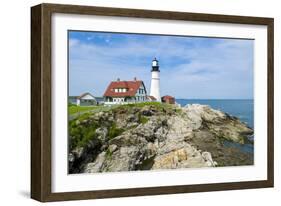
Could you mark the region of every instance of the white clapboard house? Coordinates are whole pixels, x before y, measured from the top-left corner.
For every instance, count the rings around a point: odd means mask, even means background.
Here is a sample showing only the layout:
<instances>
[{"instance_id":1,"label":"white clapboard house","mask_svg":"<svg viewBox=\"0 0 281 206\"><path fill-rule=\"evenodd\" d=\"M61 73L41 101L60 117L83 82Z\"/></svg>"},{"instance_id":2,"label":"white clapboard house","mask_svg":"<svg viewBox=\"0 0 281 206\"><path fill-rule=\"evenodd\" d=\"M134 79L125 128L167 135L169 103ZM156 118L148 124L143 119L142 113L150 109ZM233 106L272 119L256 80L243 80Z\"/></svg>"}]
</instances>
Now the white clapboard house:
<instances>
[{"instance_id":1,"label":"white clapboard house","mask_svg":"<svg viewBox=\"0 0 281 206\"><path fill-rule=\"evenodd\" d=\"M105 100L104 104L107 105L123 104L134 103L143 102L147 101L146 96L147 96L147 92L143 81L135 79L132 81L122 81L118 78L117 81L112 81L108 86L104 94L104 100Z\"/></svg>"}]
</instances>

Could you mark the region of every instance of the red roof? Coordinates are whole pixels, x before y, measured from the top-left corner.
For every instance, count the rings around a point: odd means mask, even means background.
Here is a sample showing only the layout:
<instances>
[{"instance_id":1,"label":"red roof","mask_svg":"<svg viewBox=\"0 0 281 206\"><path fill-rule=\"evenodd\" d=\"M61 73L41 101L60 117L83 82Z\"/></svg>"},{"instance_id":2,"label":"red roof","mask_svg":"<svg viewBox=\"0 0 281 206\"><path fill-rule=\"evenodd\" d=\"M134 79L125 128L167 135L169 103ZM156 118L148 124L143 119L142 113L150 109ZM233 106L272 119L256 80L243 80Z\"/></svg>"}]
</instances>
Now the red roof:
<instances>
[{"instance_id":1,"label":"red roof","mask_svg":"<svg viewBox=\"0 0 281 206\"><path fill-rule=\"evenodd\" d=\"M135 95L137 91L143 83L143 81L135 80L137 81L114 81L110 83L106 90L104 94L104 96L115 97L122 97L131 96L135 96ZM127 91L125 92L115 92L114 89L120 89L118 88L123 89L127 89Z\"/></svg>"},{"instance_id":2,"label":"red roof","mask_svg":"<svg viewBox=\"0 0 281 206\"><path fill-rule=\"evenodd\" d=\"M163 99L174 99L174 97L167 95L166 95L161 98Z\"/></svg>"}]
</instances>

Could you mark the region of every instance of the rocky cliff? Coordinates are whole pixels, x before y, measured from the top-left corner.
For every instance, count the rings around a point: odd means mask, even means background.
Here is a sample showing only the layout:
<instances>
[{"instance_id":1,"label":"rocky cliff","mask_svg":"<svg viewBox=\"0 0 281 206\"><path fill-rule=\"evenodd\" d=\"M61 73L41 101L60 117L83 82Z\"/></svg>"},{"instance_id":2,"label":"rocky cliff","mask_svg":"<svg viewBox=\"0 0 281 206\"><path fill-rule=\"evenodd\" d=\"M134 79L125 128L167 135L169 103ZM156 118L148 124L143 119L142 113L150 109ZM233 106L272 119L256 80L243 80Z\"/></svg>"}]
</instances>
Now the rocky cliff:
<instances>
[{"instance_id":1,"label":"rocky cliff","mask_svg":"<svg viewBox=\"0 0 281 206\"><path fill-rule=\"evenodd\" d=\"M209 167L222 166L245 165L253 164L253 154L241 151L238 145L253 144L247 137L253 134L253 130L236 118L220 111L212 109L208 106L195 104L180 108L174 105L161 104L155 103L145 103L143 104L125 105L102 112L85 114L76 119L70 121L69 126L70 142L69 147L69 163L70 173L84 173L161 169L186 168ZM225 142L230 142L238 146L227 146Z\"/></svg>"}]
</instances>

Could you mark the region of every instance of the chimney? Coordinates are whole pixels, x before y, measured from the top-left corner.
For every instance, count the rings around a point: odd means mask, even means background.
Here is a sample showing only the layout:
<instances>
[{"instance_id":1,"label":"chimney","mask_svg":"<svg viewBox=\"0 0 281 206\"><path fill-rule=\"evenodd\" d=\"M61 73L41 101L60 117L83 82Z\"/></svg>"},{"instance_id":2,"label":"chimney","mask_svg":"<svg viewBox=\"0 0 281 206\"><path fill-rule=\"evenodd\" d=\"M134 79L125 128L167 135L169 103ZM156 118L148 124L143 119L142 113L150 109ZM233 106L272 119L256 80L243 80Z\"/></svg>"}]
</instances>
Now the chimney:
<instances>
[{"instance_id":1,"label":"chimney","mask_svg":"<svg viewBox=\"0 0 281 206\"><path fill-rule=\"evenodd\" d=\"M137 79L138 78L134 77L134 81L137 81Z\"/></svg>"},{"instance_id":2,"label":"chimney","mask_svg":"<svg viewBox=\"0 0 281 206\"><path fill-rule=\"evenodd\" d=\"M117 78L118 83L120 80L120 78Z\"/></svg>"}]
</instances>

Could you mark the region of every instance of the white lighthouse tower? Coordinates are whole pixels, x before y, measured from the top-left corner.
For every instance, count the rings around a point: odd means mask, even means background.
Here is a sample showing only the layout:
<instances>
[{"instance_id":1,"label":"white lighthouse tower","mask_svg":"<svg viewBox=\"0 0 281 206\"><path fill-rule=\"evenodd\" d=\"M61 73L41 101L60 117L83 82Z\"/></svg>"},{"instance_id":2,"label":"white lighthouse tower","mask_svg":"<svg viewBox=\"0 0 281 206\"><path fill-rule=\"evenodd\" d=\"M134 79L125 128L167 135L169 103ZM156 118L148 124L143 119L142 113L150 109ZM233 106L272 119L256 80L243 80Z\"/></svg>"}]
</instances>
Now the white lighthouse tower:
<instances>
[{"instance_id":1,"label":"white lighthouse tower","mask_svg":"<svg viewBox=\"0 0 281 206\"><path fill-rule=\"evenodd\" d=\"M160 89L160 73L158 61L155 57L154 60L152 62L152 71L151 69L152 76L151 81L150 96L152 96L156 98L157 102L161 102Z\"/></svg>"}]
</instances>

